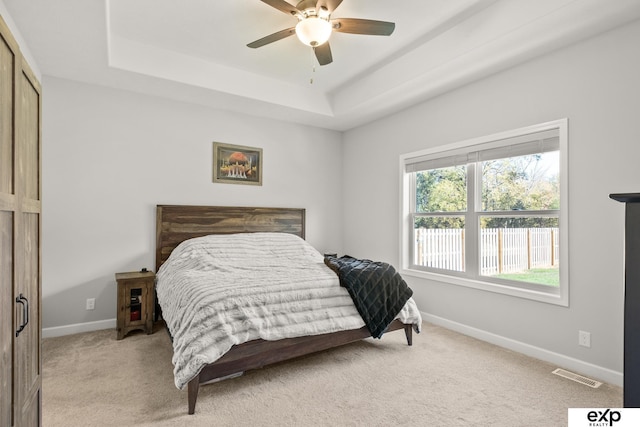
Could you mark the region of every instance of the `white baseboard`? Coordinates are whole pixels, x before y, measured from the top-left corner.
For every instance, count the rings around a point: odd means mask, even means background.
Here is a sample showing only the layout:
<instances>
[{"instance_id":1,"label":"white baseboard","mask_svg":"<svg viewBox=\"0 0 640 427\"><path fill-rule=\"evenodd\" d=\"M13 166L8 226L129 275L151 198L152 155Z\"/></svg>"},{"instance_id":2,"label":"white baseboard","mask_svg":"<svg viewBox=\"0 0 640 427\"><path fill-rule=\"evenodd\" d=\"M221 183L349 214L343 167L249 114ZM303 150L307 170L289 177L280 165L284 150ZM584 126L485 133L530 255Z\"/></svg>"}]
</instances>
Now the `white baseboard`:
<instances>
[{"instance_id":1,"label":"white baseboard","mask_svg":"<svg viewBox=\"0 0 640 427\"><path fill-rule=\"evenodd\" d=\"M43 328L42 333L42 338L49 338L86 332L115 328L117 323L116 319L108 319L104 320L82 323L47 328Z\"/></svg>"},{"instance_id":2,"label":"white baseboard","mask_svg":"<svg viewBox=\"0 0 640 427\"><path fill-rule=\"evenodd\" d=\"M611 384L619 386L623 386L623 374L619 372L534 346L456 322L437 316L422 312L423 320L484 341L554 364L562 368ZM44 328L42 332L43 338L48 338L106 329L116 328L116 319L110 319L99 321L82 323L48 328Z\"/></svg>"},{"instance_id":3,"label":"white baseboard","mask_svg":"<svg viewBox=\"0 0 640 427\"><path fill-rule=\"evenodd\" d=\"M531 357L551 363L557 366L594 379L618 386L623 386L623 373L599 366L570 357L498 335L430 314L422 312L422 316L425 321L490 343L511 350L524 354Z\"/></svg>"}]
</instances>

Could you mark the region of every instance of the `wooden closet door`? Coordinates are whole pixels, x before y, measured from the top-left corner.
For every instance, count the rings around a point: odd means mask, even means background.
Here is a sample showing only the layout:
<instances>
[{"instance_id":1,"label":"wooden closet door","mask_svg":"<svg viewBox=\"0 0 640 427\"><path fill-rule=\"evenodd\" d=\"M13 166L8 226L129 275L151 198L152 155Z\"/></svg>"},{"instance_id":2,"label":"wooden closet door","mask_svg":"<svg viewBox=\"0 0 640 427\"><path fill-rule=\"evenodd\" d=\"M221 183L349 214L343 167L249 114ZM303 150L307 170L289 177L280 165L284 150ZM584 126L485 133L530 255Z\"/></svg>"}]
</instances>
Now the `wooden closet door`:
<instances>
[{"instance_id":1,"label":"wooden closet door","mask_svg":"<svg viewBox=\"0 0 640 427\"><path fill-rule=\"evenodd\" d=\"M40 246L41 224L41 91L39 83L24 60L4 21L0 18L0 319L0 340L2 363L0 370L0 426L39 426L41 422L41 251Z\"/></svg>"},{"instance_id":2,"label":"wooden closet door","mask_svg":"<svg viewBox=\"0 0 640 427\"><path fill-rule=\"evenodd\" d=\"M12 426L13 412L13 347L14 335L13 270L13 245L15 200L13 174L14 142L13 136L14 116L14 98L15 74L17 69L16 56L17 47L11 37L7 37L8 31L0 19L0 426Z\"/></svg>"},{"instance_id":3,"label":"wooden closet door","mask_svg":"<svg viewBox=\"0 0 640 427\"><path fill-rule=\"evenodd\" d=\"M41 159L40 104L40 89L39 84L23 61L17 84L20 95L17 99L15 166L17 173L14 177L18 204L14 220L14 297L23 301L16 306L18 312L16 317L26 326L15 340L14 347L14 414L17 426L38 426L41 418L41 320L40 312L41 290L41 253L40 246L41 224L41 190L40 163Z\"/></svg>"}]
</instances>

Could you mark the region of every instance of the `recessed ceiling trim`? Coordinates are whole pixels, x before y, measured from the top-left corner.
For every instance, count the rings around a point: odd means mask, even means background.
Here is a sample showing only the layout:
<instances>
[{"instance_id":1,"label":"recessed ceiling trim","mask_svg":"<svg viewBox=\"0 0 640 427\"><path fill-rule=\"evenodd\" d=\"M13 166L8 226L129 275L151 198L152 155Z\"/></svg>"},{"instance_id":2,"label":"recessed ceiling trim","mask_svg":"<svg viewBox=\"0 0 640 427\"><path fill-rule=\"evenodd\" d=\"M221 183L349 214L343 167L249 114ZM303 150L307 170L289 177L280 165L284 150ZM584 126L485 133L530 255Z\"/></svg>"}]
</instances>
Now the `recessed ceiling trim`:
<instances>
[{"instance_id":1,"label":"recessed ceiling trim","mask_svg":"<svg viewBox=\"0 0 640 427\"><path fill-rule=\"evenodd\" d=\"M325 94L306 88L256 74L210 62L204 59L171 51L125 39L110 32L108 38L108 63L110 67L190 85L209 90L222 92L268 102L321 115L333 115L331 107Z\"/></svg>"},{"instance_id":2,"label":"recessed ceiling trim","mask_svg":"<svg viewBox=\"0 0 640 427\"><path fill-rule=\"evenodd\" d=\"M520 16L509 23L503 21L511 27L495 28L483 34L477 32L487 15L510 16L504 8L513 8L516 13L518 5L501 2L482 11L429 43L424 44L371 74L332 94L334 114L338 117L349 115L357 117L364 101L378 106L380 112L400 109L421 100L425 100L492 74L605 31L636 19L640 16L640 2L633 0L620 0L614 9L610 3L597 0L564 0L565 4L555 3L555 7L540 15ZM370 93L370 87L378 88L374 97ZM493 8L500 8L502 13L496 13Z\"/></svg>"}]
</instances>

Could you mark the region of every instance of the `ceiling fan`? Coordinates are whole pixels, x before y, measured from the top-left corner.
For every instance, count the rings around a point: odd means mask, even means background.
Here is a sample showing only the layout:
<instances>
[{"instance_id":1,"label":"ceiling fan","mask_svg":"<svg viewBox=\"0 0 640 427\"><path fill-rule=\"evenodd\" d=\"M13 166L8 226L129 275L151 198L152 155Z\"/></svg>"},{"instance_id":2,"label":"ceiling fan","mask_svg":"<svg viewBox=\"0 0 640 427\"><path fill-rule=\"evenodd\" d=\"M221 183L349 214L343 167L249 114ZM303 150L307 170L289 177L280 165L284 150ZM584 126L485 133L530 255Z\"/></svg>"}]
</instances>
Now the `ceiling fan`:
<instances>
[{"instance_id":1,"label":"ceiling fan","mask_svg":"<svg viewBox=\"0 0 640 427\"><path fill-rule=\"evenodd\" d=\"M326 65L333 61L330 47L328 41L333 31L355 34L370 35L381 35L388 36L392 34L395 28L395 24L391 22L350 18L342 18L330 19L331 15L343 0L302 0L295 6L284 0L260 0L280 11L299 19L296 26L279 31L247 44L249 48L257 48L296 34L302 43L312 47L319 64Z\"/></svg>"}]
</instances>

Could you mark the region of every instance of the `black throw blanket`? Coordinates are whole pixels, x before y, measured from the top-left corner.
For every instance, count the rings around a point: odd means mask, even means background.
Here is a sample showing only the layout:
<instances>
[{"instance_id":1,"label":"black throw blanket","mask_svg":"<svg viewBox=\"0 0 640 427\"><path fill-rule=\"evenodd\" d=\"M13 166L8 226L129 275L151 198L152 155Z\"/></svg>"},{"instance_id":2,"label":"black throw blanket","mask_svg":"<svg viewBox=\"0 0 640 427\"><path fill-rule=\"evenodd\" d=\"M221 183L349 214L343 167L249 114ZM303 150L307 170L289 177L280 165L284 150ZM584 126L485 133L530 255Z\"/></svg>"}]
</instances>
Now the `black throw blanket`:
<instances>
[{"instance_id":1,"label":"black throw blanket","mask_svg":"<svg viewBox=\"0 0 640 427\"><path fill-rule=\"evenodd\" d=\"M347 289L372 336L376 338L380 338L389 325L398 314L413 293L397 271L390 264L363 259L357 259L346 255L339 258L328 256L324 259L325 264L337 273L339 277L340 284Z\"/></svg>"}]
</instances>

